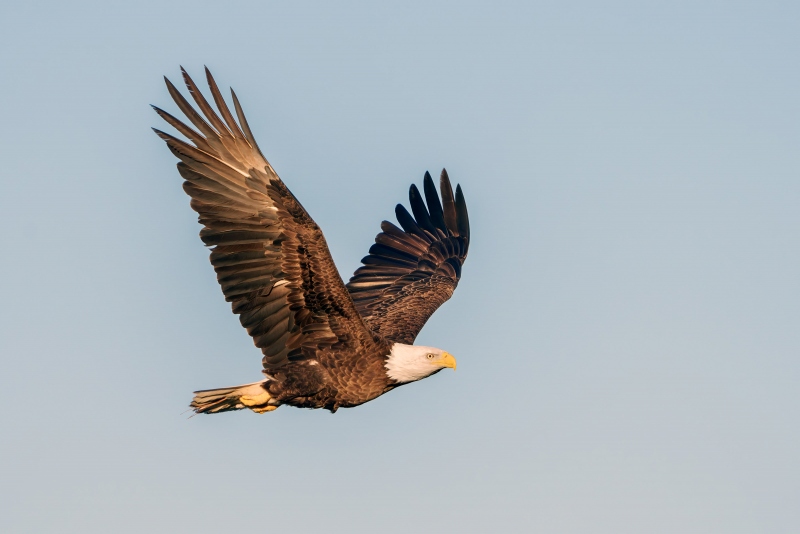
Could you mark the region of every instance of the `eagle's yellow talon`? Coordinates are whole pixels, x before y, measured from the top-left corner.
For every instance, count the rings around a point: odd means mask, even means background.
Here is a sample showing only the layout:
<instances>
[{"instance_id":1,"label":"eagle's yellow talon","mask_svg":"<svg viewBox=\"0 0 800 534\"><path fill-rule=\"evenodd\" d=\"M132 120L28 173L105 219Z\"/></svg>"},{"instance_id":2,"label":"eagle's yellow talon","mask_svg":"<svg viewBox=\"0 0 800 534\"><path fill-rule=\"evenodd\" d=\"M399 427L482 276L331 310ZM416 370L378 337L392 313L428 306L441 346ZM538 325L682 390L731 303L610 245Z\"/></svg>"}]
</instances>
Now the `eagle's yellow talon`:
<instances>
[{"instance_id":1,"label":"eagle's yellow talon","mask_svg":"<svg viewBox=\"0 0 800 534\"><path fill-rule=\"evenodd\" d=\"M260 414L276 410L279 406L262 406L264 407L252 408L250 409L255 412Z\"/></svg>"},{"instance_id":2,"label":"eagle's yellow talon","mask_svg":"<svg viewBox=\"0 0 800 534\"><path fill-rule=\"evenodd\" d=\"M242 395L239 400L243 404L249 407L262 405L267 403L271 397L265 390L263 393L256 395Z\"/></svg>"}]
</instances>

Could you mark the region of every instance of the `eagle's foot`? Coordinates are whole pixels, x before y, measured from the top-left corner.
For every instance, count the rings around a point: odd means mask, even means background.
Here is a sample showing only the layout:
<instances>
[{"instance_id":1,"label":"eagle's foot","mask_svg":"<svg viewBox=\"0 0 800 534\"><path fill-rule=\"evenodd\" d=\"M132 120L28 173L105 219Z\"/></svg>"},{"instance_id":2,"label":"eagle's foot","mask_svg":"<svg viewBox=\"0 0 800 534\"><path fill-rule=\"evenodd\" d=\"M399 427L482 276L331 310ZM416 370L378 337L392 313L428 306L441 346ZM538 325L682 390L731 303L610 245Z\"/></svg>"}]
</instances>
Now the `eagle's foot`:
<instances>
[{"instance_id":1,"label":"eagle's foot","mask_svg":"<svg viewBox=\"0 0 800 534\"><path fill-rule=\"evenodd\" d=\"M271 397L268 392L264 391L263 392L255 395L244 395L240 396L239 401L243 404L248 407L254 407L264 405L271 399Z\"/></svg>"},{"instance_id":2,"label":"eagle's foot","mask_svg":"<svg viewBox=\"0 0 800 534\"><path fill-rule=\"evenodd\" d=\"M268 406L253 407L250 409L254 412L260 414L273 411L277 409L278 407L279 406L270 405L266 405Z\"/></svg>"}]
</instances>

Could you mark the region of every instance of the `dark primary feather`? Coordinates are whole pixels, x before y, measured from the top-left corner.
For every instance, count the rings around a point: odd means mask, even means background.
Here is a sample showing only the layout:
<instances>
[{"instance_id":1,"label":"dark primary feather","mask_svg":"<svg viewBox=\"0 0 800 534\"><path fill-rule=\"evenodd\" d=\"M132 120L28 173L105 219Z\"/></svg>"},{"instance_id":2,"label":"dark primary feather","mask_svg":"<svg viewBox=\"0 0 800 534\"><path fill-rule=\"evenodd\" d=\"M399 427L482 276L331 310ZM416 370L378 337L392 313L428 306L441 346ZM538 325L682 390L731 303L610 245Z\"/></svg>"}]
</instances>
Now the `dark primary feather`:
<instances>
[{"instance_id":1,"label":"dark primary feather","mask_svg":"<svg viewBox=\"0 0 800 534\"><path fill-rule=\"evenodd\" d=\"M469 245L469 223L466 205L459 185L454 196L447 172L443 169L440 180L441 202L429 173L425 174L423 187L425 194L425 201L415 185L410 186L409 199L413 216L399 203L395 211L400 228L385 220L381 225L382 232L377 235L375 242L347 285L357 308L370 328L380 335L392 341L411 344L427 320L452 294L461 276L461 268L466 258Z\"/></svg>"},{"instance_id":2,"label":"dark primary feather","mask_svg":"<svg viewBox=\"0 0 800 534\"><path fill-rule=\"evenodd\" d=\"M182 76L199 112L183 97L175 86L167 80L168 91L194 129L159 108L154 108L162 118L190 141L186 142L160 131L155 131L181 161L178 166L187 193L203 227L200 235L205 244L212 247L210 259L225 297L263 354L264 368L272 370L281 368L289 362L323 358L324 353L335 353L340 360L346 354L355 359L366 354L386 354L385 347L364 324L332 260L322 232L281 180L259 150L236 96L232 93L238 124L227 106L210 72L206 68L206 76L218 115L183 68Z\"/></svg>"}]
</instances>

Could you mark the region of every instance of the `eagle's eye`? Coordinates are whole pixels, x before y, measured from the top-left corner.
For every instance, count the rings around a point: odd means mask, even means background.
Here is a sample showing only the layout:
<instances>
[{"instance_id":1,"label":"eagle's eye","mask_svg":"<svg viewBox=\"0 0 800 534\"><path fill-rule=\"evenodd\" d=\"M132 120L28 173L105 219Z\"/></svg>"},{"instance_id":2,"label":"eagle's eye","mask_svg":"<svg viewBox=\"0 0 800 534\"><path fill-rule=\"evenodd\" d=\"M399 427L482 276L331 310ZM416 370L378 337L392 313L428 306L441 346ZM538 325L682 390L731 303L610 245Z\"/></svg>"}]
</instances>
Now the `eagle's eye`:
<instances>
[{"instance_id":1,"label":"eagle's eye","mask_svg":"<svg viewBox=\"0 0 800 534\"><path fill-rule=\"evenodd\" d=\"M434 358L434 354L432 353L428 353L426 356L429 360Z\"/></svg>"}]
</instances>

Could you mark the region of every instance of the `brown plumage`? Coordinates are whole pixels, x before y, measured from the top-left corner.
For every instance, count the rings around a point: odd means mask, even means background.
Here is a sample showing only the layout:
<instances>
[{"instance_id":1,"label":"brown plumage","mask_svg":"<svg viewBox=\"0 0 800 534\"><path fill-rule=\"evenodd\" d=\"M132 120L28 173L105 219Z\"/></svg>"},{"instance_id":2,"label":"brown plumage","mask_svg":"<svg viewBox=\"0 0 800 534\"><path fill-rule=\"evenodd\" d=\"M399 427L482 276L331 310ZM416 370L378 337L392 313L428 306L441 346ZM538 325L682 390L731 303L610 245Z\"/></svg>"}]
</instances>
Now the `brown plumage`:
<instances>
[{"instance_id":1,"label":"brown plumage","mask_svg":"<svg viewBox=\"0 0 800 534\"><path fill-rule=\"evenodd\" d=\"M469 244L469 224L466 206L460 187L453 193L446 171L441 172L441 202L428 172L424 179L425 202L416 187L411 185L410 200L413 216L399 204L395 211L402 229L384 220L374 244L347 285L342 282L319 227L277 175L256 144L235 94L231 91L238 123L228 108L210 72L206 69L208 84L219 114L213 109L183 68L183 78L201 116L165 77L168 91L193 128L155 106L156 112L191 143L154 129L180 161L177 167L203 228L199 236L211 250L210 259L226 299L263 354L262 363L266 379L252 384L197 392L191 406L200 414L248 408L258 412L269 411L282 404L332 410L362 404L406 382L419 379L404 369L387 373L387 363L396 346L410 345L431 314L451 296L458 282ZM402 350L414 355L425 353L436 369L424 370L425 376L456 363L443 351L422 347Z\"/></svg>"}]
</instances>

